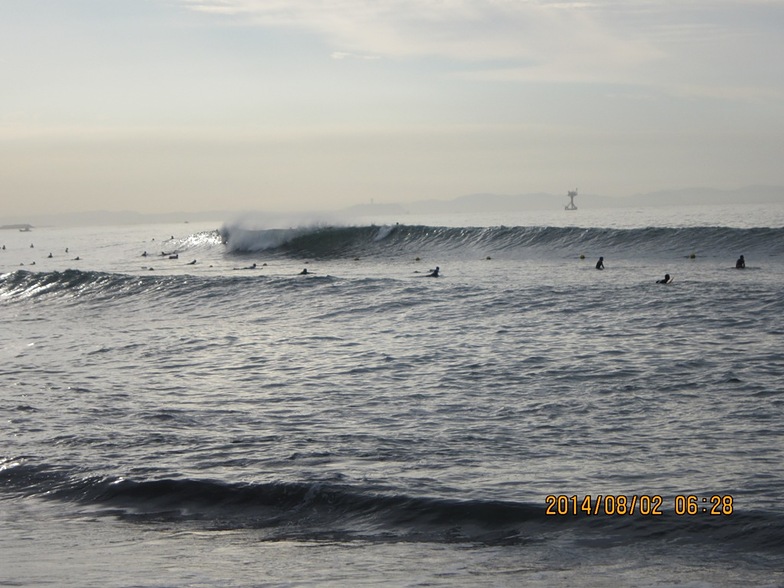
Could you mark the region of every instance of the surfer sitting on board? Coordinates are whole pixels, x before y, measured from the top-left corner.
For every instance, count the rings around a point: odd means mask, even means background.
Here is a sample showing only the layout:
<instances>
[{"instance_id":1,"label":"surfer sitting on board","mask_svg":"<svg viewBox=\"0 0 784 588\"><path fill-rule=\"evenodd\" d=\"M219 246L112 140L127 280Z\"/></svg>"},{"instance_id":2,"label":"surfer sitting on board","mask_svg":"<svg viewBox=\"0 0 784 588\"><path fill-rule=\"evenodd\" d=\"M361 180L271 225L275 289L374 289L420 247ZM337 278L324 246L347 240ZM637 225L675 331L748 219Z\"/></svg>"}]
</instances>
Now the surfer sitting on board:
<instances>
[{"instance_id":1,"label":"surfer sitting on board","mask_svg":"<svg viewBox=\"0 0 784 588\"><path fill-rule=\"evenodd\" d=\"M737 261L736 264L736 269L745 269L746 265L745 264L745 260L743 255L741 255Z\"/></svg>"},{"instance_id":2,"label":"surfer sitting on board","mask_svg":"<svg viewBox=\"0 0 784 588\"><path fill-rule=\"evenodd\" d=\"M429 273L427 277L439 277L440 267L437 266L436 268Z\"/></svg>"},{"instance_id":3,"label":"surfer sitting on board","mask_svg":"<svg viewBox=\"0 0 784 588\"><path fill-rule=\"evenodd\" d=\"M658 281L655 283L662 284L668 284L673 281L672 280L671 276L669 274L665 274L664 278L660 280L656 280Z\"/></svg>"},{"instance_id":4,"label":"surfer sitting on board","mask_svg":"<svg viewBox=\"0 0 784 588\"><path fill-rule=\"evenodd\" d=\"M595 266L597 270L602 270L604 269L603 258L604 257L600 257Z\"/></svg>"}]
</instances>

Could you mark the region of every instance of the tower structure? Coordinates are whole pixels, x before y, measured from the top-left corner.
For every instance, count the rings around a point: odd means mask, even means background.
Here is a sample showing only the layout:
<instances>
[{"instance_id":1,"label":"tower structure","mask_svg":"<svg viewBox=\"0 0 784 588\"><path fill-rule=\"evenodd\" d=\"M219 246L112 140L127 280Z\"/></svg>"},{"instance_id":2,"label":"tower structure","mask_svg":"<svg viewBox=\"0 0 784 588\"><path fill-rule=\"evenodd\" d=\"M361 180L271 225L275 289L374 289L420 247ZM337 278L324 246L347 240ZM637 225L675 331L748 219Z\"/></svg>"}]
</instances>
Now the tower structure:
<instances>
[{"instance_id":1,"label":"tower structure","mask_svg":"<svg viewBox=\"0 0 784 588\"><path fill-rule=\"evenodd\" d=\"M565 210L577 210L577 208L575 204L574 203L574 199L577 195L577 189L573 190L575 191L568 191L568 197L570 198L570 202L569 204L565 206Z\"/></svg>"}]
</instances>

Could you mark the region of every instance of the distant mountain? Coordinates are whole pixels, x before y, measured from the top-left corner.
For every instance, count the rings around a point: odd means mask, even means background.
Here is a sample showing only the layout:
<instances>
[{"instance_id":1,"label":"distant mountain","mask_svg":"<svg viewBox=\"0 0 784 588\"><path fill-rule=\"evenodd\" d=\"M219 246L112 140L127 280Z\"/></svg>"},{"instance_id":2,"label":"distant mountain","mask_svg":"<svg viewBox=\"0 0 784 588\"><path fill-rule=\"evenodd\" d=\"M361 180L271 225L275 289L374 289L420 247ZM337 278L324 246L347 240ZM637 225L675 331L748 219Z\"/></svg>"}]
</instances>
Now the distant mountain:
<instances>
[{"instance_id":1,"label":"distant mountain","mask_svg":"<svg viewBox=\"0 0 784 588\"><path fill-rule=\"evenodd\" d=\"M449 200L423 200L406 203L370 203L356 205L333 212L313 212L310 217L322 215L326 218L360 216L398 216L412 214L511 212L529 210L562 210L569 202L566 189L561 194L535 193L511 195L484 193L465 195ZM759 185L730 190L722 190L702 187L642 193L624 197L610 197L587 193L579 193L575 200L578 209L696 205L765 204L784 204L784 186L765 186ZM192 213L181 212L144 214L135 212L91 211L91 212L39 215L22 218L2 218L6 229L23 227L118 225L199 222L221 222L250 215L270 220L297 218L306 216L256 211L215 211Z\"/></svg>"},{"instance_id":2,"label":"distant mountain","mask_svg":"<svg viewBox=\"0 0 784 588\"><path fill-rule=\"evenodd\" d=\"M560 210L570 202L565 190L562 194L538 193L511 195L484 193L466 195L450 200L424 200L401 204L370 204L351 207L340 212L351 215L422 214L456 213L509 212L525 210ZM733 190L723 190L707 188L693 188L636 194L628 197L612 197L581 193L574 199L578 209L585 208L644 207L695 205L737 204L759 204L784 203L784 186L750 186Z\"/></svg>"},{"instance_id":3,"label":"distant mountain","mask_svg":"<svg viewBox=\"0 0 784 588\"><path fill-rule=\"evenodd\" d=\"M558 207L562 198L551 194L540 193L517 195L503 195L486 193L466 195L448 201L428 200L407 204L406 208L413 213L436 213L440 212L459 213L484 212L503 212L530 209L544 209Z\"/></svg>"}]
</instances>

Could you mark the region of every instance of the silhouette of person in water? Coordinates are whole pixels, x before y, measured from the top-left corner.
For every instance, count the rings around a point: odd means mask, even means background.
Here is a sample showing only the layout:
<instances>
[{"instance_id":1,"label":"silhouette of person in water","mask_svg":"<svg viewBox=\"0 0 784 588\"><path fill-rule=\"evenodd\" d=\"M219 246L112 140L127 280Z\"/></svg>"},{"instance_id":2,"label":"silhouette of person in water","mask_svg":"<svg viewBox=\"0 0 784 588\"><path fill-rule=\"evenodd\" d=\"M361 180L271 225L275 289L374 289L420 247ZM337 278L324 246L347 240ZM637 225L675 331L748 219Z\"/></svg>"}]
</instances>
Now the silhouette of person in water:
<instances>
[{"instance_id":1,"label":"silhouette of person in water","mask_svg":"<svg viewBox=\"0 0 784 588\"><path fill-rule=\"evenodd\" d=\"M745 263L744 255L741 255L737 261L736 264L736 269L745 269L746 266Z\"/></svg>"},{"instance_id":2,"label":"silhouette of person in water","mask_svg":"<svg viewBox=\"0 0 784 588\"><path fill-rule=\"evenodd\" d=\"M603 258L604 257L600 257L595 266L597 270L602 270L604 269Z\"/></svg>"},{"instance_id":3,"label":"silhouette of person in water","mask_svg":"<svg viewBox=\"0 0 784 588\"><path fill-rule=\"evenodd\" d=\"M669 274L665 274L664 278L660 280L657 280L656 284L667 284L671 282L672 280L671 276Z\"/></svg>"},{"instance_id":4,"label":"silhouette of person in water","mask_svg":"<svg viewBox=\"0 0 784 588\"><path fill-rule=\"evenodd\" d=\"M307 269L308 268L304 268L300 273L299 275L307 275L309 273Z\"/></svg>"},{"instance_id":5,"label":"silhouette of person in water","mask_svg":"<svg viewBox=\"0 0 784 588\"><path fill-rule=\"evenodd\" d=\"M440 267L437 266L437 267L428 274L428 277L439 277Z\"/></svg>"}]
</instances>

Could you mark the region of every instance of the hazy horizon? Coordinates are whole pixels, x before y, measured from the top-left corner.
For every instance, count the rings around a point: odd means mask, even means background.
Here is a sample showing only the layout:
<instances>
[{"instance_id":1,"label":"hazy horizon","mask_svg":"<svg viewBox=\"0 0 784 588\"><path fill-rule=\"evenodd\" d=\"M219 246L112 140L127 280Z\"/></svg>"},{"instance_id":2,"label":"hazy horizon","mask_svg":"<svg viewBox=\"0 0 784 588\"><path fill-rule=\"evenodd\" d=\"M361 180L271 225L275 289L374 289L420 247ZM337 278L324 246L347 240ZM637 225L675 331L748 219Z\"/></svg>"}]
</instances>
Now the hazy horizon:
<instances>
[{"instance_id":1,"label":"hazy horizon","mask_svg":"<svg viewBox=\"0 0 784 588\"><path fill-rule=\"evenodd\" d=\"M337 208L325 208L306 211L272 211L260 209L217 209L201 211L143 212L132 210L88 210L20 216L0 216L0 228L59 226L86 226L93 225L165 223L171 224L249 220L287 225L349 222L355 218L372 218L432 216L492 213L563 212L569 200L568 195L542 193L513 195L481 193L465 195L446 200L434 199L406 202L368 202ZM737 207L738 215L745 216L744 210L753 207L765 207L772 213L777 215L784 211L784 186L749 186L735 190L719 190L704 188L681 189L619 197L610 197L592 194L578 194L575 201L580 211L592 213L601 210L621 209L638 210L642 208L657 209L694 209L714 206L725 207ZM567 216L580 217L567 210Z\"/></svg>"},{"instance_id":2,"label":"hazy horizon","mask_svg":"<svg viewBox=\"0 0 784 588\"><path fill-rule=\"evenodd\" d=\"M7 88L0 95L0 219L51 214L130 210L145 214L226 210L306 211L339 209L359 204L453 199L465 194L565 193L568 188L615 198L694 185L730 191L748 185L784 185L780 155L784 150L784 66L778 58L783 48L784 4L760 0L672 3L662 1L516 2L498 0L317 2L313 0L6 0L0 10L0 72Z\"/></svg>"}]
</instances>

